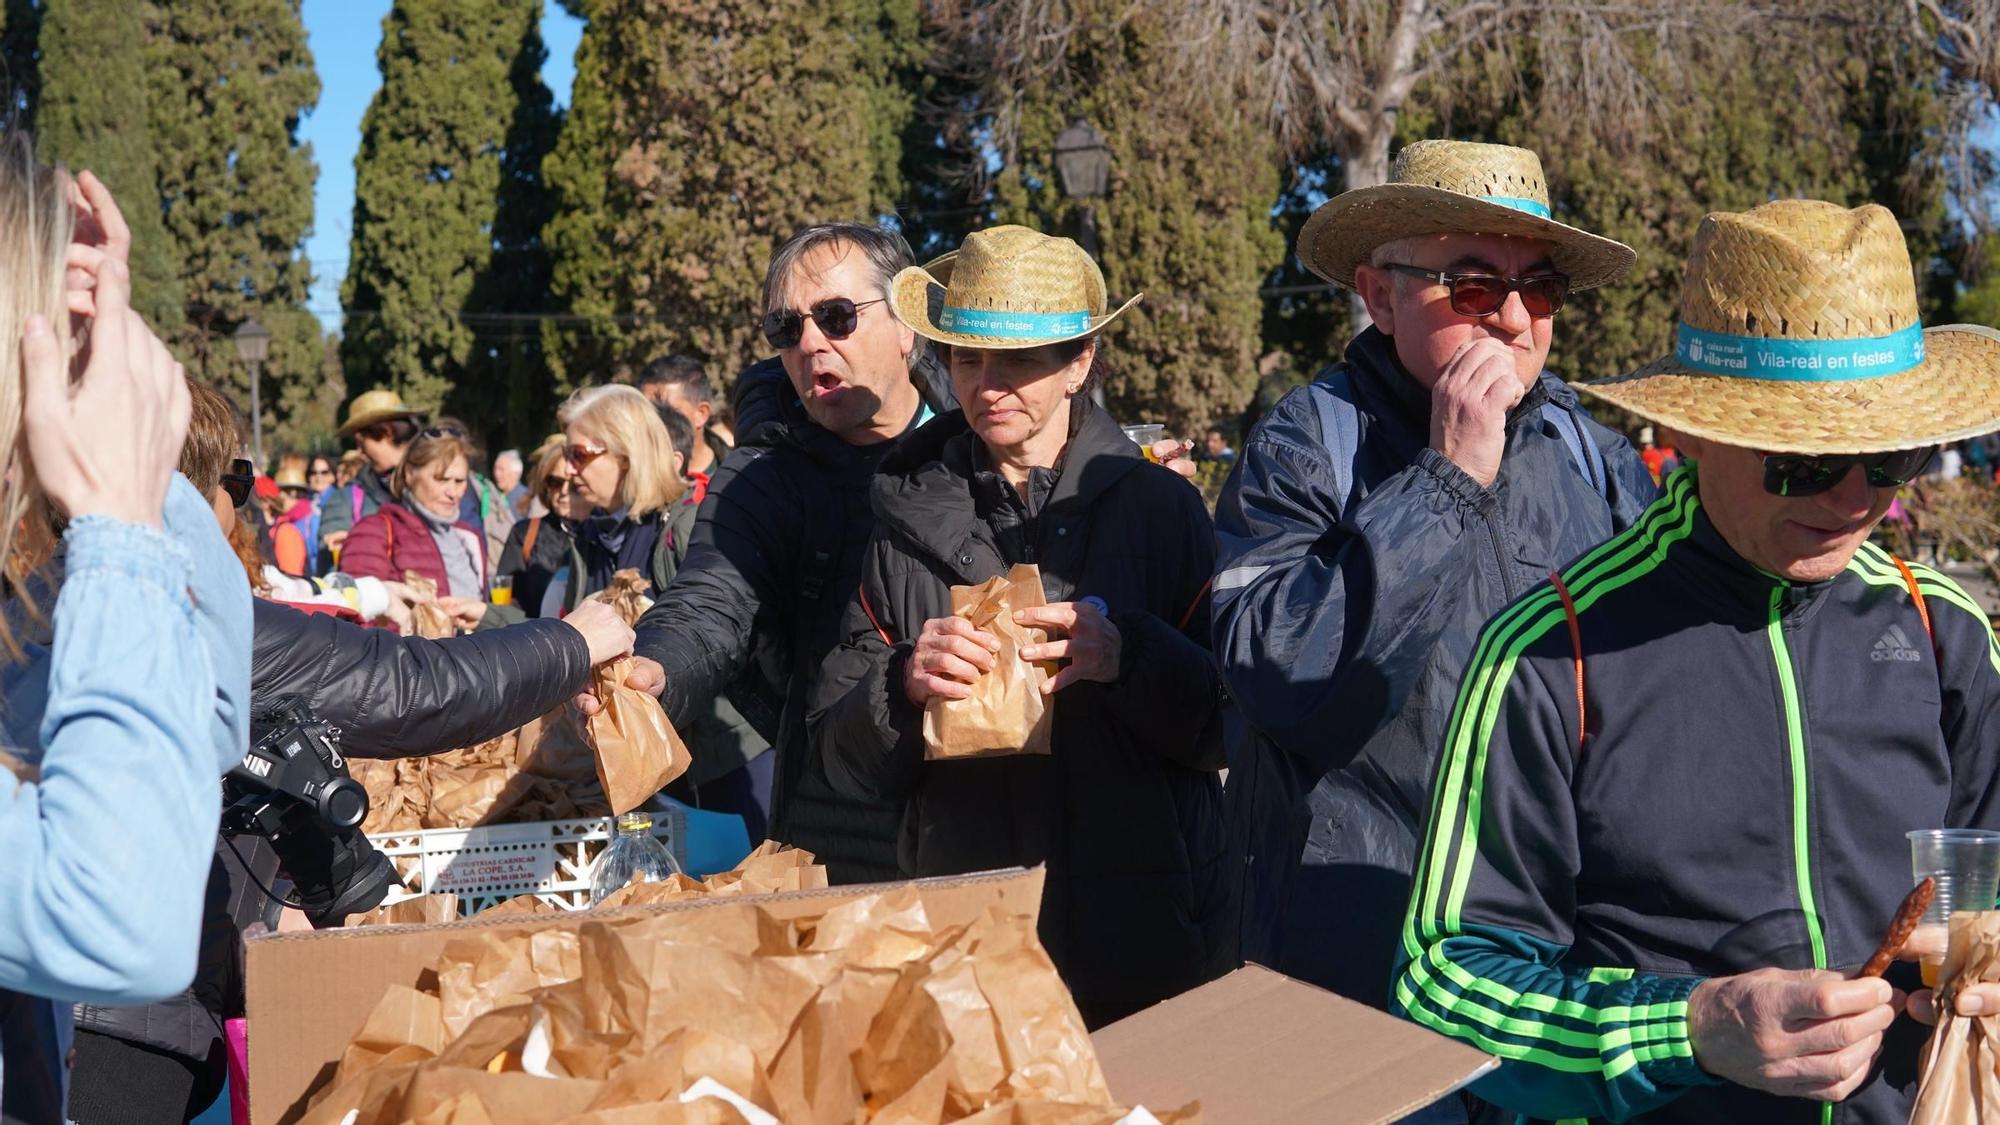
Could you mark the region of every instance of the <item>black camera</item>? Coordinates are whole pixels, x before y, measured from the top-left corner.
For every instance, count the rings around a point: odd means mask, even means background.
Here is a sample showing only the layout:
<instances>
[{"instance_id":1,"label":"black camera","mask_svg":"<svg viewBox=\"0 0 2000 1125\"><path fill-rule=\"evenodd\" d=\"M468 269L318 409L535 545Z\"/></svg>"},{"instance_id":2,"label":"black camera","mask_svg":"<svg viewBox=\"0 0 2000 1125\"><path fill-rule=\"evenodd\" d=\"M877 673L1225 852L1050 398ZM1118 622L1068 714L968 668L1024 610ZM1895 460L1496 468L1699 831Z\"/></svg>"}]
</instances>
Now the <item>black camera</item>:
<instances>
[{"instance_id":1,"label":"black camera","mask_svg":"<svg viewBox=\"0 0 2000 1125\"><path fill-rule=\"evenodd\" d=\"M339 925L347 916L375 908L397 881L392 864L358 830L369 809L367 790L351 777L338 747L339 729L313 715L302 700L287 697L253 720L253 744L244 759L225 776L224 833L259 835L270 842L297 894L296 904L316 927Z\"/></svg>"}]
</instances>

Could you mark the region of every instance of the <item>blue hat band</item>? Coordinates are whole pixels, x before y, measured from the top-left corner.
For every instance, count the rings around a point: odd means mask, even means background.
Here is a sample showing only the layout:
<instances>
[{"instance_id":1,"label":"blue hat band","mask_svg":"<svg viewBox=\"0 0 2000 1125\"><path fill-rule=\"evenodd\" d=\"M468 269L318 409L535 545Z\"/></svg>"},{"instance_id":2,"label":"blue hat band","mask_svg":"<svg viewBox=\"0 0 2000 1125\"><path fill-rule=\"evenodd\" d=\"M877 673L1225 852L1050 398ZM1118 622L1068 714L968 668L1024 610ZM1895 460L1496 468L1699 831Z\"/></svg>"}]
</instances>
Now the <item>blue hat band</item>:
<instances>
[{"instance_id":1,"label":"blue hat band","mask_svg":"<svg viewBox=\"0 0 2000 1125\"><path fill-rule=\"evenodd\" d=\"M1090 327L1089 311L1050 313L1038 313L960 308L946 305L942 309L937 322L939 329L963 335L1009 339L1064 338L1087 332Z\"/></svg>"},{"instance_id":2,"label":"blue hat band","mask_svg":"<svg viewBox=\"0 0 2000 1125\"><path fill-rule=\"evenodd\" d=\"M1820 340L1772 339L1703 331L1682 322L1676 332L1675 359L1691 370L1726 376L1793 382L1834 382L1884 377L1911 370L1925 361L1924 332L1919 324L1881 337Z\"/></svg>"},{"instance_id":3,"label":"blue hat band","mask_svg":"<svg viewBox=\"0 0 2000 1125\"><path fill-rule=\"evenodd\" d=\"M1536 200L1517 197L1495 196L1481 196L1482 200L1546 219L1552 219L1552 213L1548 206Z\"/></svg>"}]
</instances>

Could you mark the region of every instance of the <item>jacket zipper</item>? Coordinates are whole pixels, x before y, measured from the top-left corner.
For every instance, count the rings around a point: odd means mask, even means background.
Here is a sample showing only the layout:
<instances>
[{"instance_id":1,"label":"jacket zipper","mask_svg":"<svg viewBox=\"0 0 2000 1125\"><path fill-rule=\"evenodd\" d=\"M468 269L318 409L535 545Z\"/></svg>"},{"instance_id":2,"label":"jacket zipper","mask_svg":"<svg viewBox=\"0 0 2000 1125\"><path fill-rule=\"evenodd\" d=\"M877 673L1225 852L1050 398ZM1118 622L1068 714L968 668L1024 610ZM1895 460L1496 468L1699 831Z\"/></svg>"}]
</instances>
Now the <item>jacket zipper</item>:
<instances>
[{"instance_id":1,"label":"jacket zipper","mask_svg":"<svg viewBox=\"0 0 2000 1125\"><path fill-rule=\"evenodd\" d=\"M1772 590L1767 628L1782 697L1790 770L1794 865L1798 894L1806 925L1815 969L1828 968L1824 937L1813 890L1809 840L1809 794L1807 774L1807 754L1802 710L1793 662L1783 631L1783 600L1786 587L1779 585ZM1832 1123L1835 1108L1832 1103L1821 1103L1820 1122Z\"/></svg>"}]
</instances>

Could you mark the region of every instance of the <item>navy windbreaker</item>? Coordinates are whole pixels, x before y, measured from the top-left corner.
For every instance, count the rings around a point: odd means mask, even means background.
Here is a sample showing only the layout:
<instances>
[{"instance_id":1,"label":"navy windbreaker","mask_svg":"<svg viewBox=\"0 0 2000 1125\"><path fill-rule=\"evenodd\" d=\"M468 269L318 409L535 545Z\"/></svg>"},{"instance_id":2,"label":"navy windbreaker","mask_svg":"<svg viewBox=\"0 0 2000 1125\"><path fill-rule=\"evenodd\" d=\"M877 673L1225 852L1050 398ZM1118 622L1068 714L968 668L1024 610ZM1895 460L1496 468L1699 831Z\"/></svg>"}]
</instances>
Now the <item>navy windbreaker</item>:
<instances>
[{"instance_id":1,"label":"navy windbreaker","mask_svg":"<svg viewBox=\"0 0 2000 1125\"><path fill-rule=\"evenodd\" d=\"M1392 958L1419 826L1458 679L1481 623L1556 567L1629 525L1655 494L1651 477L1626 441L1588 419L1568 386L1547 373L1508 417L1508 444L1498 478L1486 489L1429 445L1429 393L1401 370L1388 337L1371 327L1349 344L1345 362L1285 397L1247 439L1217 507L1218 575L1214 589L1215 646L1233 697L1260 737L1234 750L1228 798L1248 869L1240 915L1245 955L1378 1007L1387 1003ZM1359 420L1354 448L1329 450L1323 412L1336 378L1345 381ZM1601 454L1581 468L1571 444L1585 435Z\"/></svg>"},{"instance_id":2,"label":"navy windbreaker","mask_svg":"<svg viewBox=\"0 0 2000 1125\"><path fill-rule=\"evenodd\" d=\"M1708 522L1687 467L1639 524L1561 571L1577 610L1578 642L1553 584L1534 589L1486 626L1464 676L1399 952L1395 994L1399 1013L1502 1057L1502 1070L1472 1086L1479 1096L1525 1118L1887 1125L1908 1121L1922 1029L1903 1018L1886 1035L1881 1067L1839 1107L1716 1083L1692 1059L1685 1000L1701 979L1765 968L1854 970L1869 956L1912 881L1905 831L1933 827L2000 828L2000 652L1981 609L1947 577L1913 565L1934 637L1894 559L1869 544L1831 581L1790 585L1742 561ZM1898 966L1891 980L1916 988L1910 966ZM1579 707L1577 643L1585 678Z\"/></svg>"}]
</instances>

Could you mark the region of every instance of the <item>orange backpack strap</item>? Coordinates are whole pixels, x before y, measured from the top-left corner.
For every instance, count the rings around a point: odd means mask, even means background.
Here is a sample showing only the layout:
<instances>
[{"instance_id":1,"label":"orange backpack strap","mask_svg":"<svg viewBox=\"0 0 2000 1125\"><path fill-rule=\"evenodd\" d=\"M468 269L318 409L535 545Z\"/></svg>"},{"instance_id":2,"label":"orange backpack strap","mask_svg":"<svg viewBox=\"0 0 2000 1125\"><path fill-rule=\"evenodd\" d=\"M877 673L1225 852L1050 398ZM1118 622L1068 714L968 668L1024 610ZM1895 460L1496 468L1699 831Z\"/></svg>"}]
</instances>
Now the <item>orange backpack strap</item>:
<instances>
[{"instance_id":1,"label":"orange backpack strap","mask_svg":"<svg viewBox=\"0 0 2000 1125\"><path fill-rule=\"evenodd\" d=\"M1926 601L1914 574L1907 564L1897 556L1889 556L1904 578L1908 590L1912 598L1927 636L1930 640L1935 654L1936 640Z\"/></svg>"},{"instance_id":2,"label":"orange backpack strap","mask_svg":"<svg viewBox=\"0 0 2000 1125\"><path fill-rule=\"evenodd\" d=\"M381 514L385 529L385 557L392 566L394 565L394 521L385 514Z\"/></svg>"},{"instance_id":3,"label":"orange backpack strap","mask_svg":"<svg viewBox=\"0 0 2000 1125\"><path fill-rule=\"evenodd\" d=\"M532 554L543 518L538 516L531 519L524 535L521 556L522 565L526 566Z\"/></svg>"},{"instance_id":4,"label":"orange backpack strap","mask_svg":"<svg viewBox=\"0 0 2000 1125\"><path fill-rule=\"evenodd\" d=\"M1559 572L1551 571L1550 579L1564 607L1573 651L1579 735L1579 750L1583 750L1587 716L1583 651L1581 643L1579 618L1572 596Z\"/></svg>"},{"instance_id":5,"label":"orange backpack strap","mask_svg":"<svg viewBox=\"0 0 2000 1125\"><path fill-rule=\"evenodd\" d=\"M886 646L894 648L895 644L881 624L870 604L865 586L857 588L859 603L870 623L881 637Z\"/></svg>"}]
</instances>

